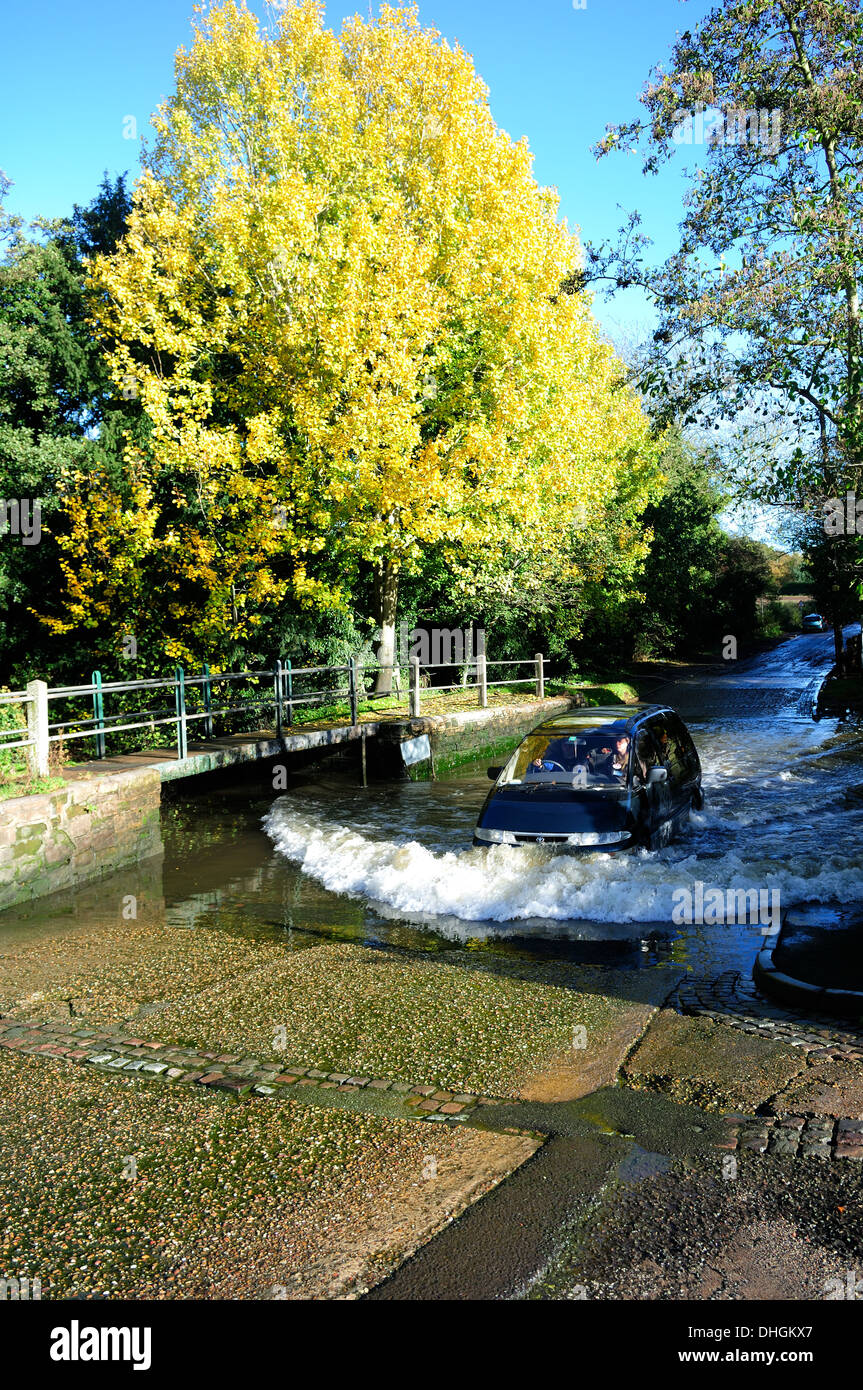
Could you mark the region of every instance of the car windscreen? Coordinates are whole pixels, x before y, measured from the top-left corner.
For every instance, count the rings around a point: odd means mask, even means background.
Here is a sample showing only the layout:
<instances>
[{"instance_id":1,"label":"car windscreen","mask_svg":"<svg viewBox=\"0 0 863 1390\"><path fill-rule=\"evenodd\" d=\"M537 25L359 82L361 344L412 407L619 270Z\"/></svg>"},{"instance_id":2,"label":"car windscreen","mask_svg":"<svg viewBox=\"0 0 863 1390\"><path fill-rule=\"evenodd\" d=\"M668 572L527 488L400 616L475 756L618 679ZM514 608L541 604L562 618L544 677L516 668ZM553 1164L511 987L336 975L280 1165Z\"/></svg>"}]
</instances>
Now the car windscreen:
<instances>
[{"instance_id":1,"label":"car windscreen","mask_svg":"<svg viewBox=\"0 0 863 1390\"><path fill-rule=\"evenodd\" d=\"M607 787L628 780L630 740L618 727L598 727L558 733L537 732L525 739L508 762L501 777L501 785L568 784L574 787Z\"/></svg>"}]
</instances>

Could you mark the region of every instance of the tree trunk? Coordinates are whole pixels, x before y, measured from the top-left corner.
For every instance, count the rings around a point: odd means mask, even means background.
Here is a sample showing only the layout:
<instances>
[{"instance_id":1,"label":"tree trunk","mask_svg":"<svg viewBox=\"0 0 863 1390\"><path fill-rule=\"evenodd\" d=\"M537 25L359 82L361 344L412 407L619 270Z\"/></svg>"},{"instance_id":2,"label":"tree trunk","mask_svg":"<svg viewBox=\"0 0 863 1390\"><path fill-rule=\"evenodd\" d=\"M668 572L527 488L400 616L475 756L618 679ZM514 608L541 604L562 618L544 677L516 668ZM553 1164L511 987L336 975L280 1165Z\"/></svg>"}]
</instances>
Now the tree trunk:
<instances>
[{"instance_id":1,"label":"tree trunk","mask_svg":"<svg viewBox=\"0 0 863 1390\"><path fill-rule=\"evenodd\" d=\"M375 616L381 635L376 656L379 666L375 687L375 693L391 694L393 679L393 667L396 661L396 627L398 580L398 571L390 560L381 560L376 568L374 591L376 609Z\"/></svg>"}]
</instances>

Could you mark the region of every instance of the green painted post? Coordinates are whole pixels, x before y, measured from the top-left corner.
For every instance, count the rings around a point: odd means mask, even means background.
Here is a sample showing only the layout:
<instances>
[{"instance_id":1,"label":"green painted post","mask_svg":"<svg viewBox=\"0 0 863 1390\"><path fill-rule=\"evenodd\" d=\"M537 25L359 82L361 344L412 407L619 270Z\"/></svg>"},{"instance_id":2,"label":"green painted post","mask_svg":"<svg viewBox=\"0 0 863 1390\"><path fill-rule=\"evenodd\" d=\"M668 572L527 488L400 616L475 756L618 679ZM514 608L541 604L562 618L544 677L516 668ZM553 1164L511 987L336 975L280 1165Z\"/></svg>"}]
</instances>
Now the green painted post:
<instances>
[{"instance_id":1,"label":"green painted post","mask_svg":"<svg viewBox=\"0 0 863 1390\"><path fill-rule=\"evenodd\" d=\"M184 759L187 755L187 735L184 673L182 665L175 668L175 696L177 719L177 731L178 759Z\"/></svg>"},{"instance_id":2,"label":"green painted post","mask_svg":"<svg viewBox=\"0 0 863 1390\"><path fill-rule=\"evenodd\" d=\"M358 722L358 704L357 681L356 658L352 656L349 660L349 697L350 703L351 725L356 728Z\"/></svg>"},{"instance_id":3,"label":"green painted post","mask_svg":"<svg viewBox=\"0 0 863 1390\"><path fill-rule=\"evenodd\" d=\"M204 722L204 730L206 738L213 738L213 732L211 687L210 670L208 663L204 662L202 668L204 678L202 688L204 709L207 716Z\"/></svg>"},{"instance_id":4,"label":"green painted post","mask_svg":"<svg viewBox=\"0 0 863 1390\"><path fill-rule=\"evenodd\" d=\"M293 723L293 707L292 664L291 660L287 658L286 665L287 689L287 723L290 728Z\"/></svg>"},{"instance_id":5,"label":"green painted post","mask_svg":"<svg viewBox=\"0 0 863 1390\"><path fill-rule=\"evenodd\" d=\"M283 690L283 673L281 660L276 660L273 672L275 716L276 722L275 733L277 739L282 737L282 712Z\"/></svg>"},{"instance_id":6,"label":"green painted post","mask_svg":"<svg viewBox=\"0 0 863 1390\"><path fill-rule=\"evenodd\" d=\"M96 753L98 758L103 759L106 755L106 746L104 730L104 705L102 687L102 679L100 671L96 670L92 673L93 695L93 711L96 724Z\"/></svg>"}]
</instances>

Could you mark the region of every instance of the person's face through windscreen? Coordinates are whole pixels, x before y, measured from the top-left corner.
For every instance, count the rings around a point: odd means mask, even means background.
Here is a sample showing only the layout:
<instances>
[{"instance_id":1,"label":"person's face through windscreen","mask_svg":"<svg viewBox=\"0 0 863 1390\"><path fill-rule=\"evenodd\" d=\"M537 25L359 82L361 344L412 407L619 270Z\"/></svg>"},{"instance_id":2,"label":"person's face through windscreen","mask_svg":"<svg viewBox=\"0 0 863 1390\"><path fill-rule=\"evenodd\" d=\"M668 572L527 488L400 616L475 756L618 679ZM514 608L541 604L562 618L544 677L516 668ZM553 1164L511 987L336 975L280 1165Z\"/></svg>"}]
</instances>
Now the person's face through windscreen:
<instances>
[{"instance_id":1,"label":"person's face through windscreen","mask_svg":"<svg viewBox=\"0 0 863 1390\"><path fill-rule=\"evenodd\" d=\"M622 736L615 741L615 751L613 759L613 764L616 769L623 771L627 766L629 754L629 738L626 736Z\"/></svg>"}]
</instances>

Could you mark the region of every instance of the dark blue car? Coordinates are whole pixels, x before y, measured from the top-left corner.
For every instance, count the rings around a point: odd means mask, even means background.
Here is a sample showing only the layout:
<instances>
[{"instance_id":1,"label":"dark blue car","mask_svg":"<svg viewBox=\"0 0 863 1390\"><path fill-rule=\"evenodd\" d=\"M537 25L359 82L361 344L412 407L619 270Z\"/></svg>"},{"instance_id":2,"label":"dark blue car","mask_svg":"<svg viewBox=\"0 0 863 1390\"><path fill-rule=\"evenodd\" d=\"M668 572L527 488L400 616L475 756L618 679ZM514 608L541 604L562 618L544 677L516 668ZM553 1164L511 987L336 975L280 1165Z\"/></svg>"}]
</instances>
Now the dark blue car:
<instances>
[{"instance_id":1,"label":"dark blue car","mask_svg":"<svg viewBox=\"0 0 863 1390\"><path fill-rule=\"evenodd\" d=\"M667 843L688 820L690 811L703 806L700 759L688 730L670 707L659 705L597 707L579 710L544 721L524 739L505 766L487 770L496 783L482 807L474 833L473 845L506 844L543 844L567 849L614 852L635 847L655 849Z\"/></svg>"}]
</instances>

